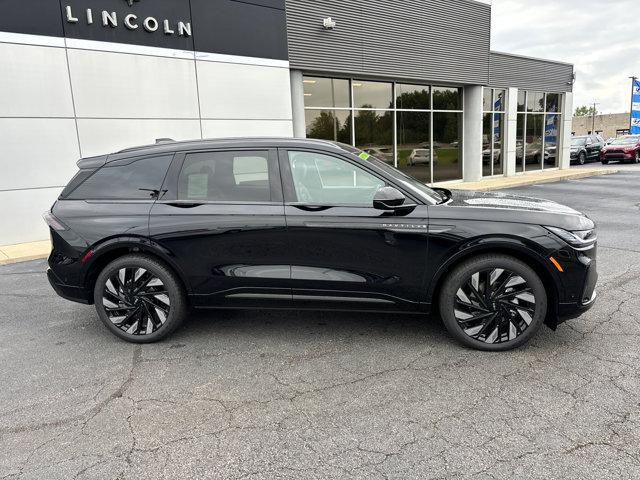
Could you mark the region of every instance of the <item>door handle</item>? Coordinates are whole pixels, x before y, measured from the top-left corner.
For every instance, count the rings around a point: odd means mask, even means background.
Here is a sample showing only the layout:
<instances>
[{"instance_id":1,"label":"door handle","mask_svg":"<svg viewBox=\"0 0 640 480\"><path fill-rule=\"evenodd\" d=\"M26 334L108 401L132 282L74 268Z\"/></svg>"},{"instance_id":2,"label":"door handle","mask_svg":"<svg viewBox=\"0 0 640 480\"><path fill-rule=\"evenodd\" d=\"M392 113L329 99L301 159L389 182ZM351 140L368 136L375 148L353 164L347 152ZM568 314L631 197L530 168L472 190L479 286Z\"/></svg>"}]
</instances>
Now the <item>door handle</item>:
<instances>
[{"instance_id":1,"label":"door handle","mask_svg":"<svg viewBox=\"0 0 640 480\"><path fill-rule=\"evenodd\" d=\"M306 205L291 205L294 207L301 210L311 212L319 212L328 210L334 207L330 206L326 206Z\"/></svg>"},{"instance_id":2,"label":"door handle","mask_svg":"<svg viewBox=\"0 0 640 480\"><path fill-rule=\"evenodd\" d=\"M172 202L168 202L165 204L173 207L186 209L190 208L194 208L205 204L204 202L200 202L180 201L176 201Z\"/></svg>"}]
</instances>

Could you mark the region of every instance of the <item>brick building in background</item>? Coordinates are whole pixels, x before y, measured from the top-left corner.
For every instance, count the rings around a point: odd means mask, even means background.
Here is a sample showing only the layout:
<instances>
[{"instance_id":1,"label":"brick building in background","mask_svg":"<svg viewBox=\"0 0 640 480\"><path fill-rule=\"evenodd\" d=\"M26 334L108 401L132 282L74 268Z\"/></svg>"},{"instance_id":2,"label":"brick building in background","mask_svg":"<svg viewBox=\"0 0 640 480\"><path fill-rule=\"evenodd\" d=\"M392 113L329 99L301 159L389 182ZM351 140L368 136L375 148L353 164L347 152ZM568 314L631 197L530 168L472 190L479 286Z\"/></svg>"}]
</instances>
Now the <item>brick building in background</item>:
<instances>
[{"instance_id":1,"label":"brick building in background","mask_svg":"<svg viewBox=\"0 0 640 480\"><path fill-rule=\"evenodd\" d=\"M619 136L619 135L628 134L630 117L629 113L605 114L600 114L595 116L595 129L594 126L594 120L592 116L577 117L573 117L572 130L573 135L585 135L593 131L599 133L606 139Z\"/></svg>"}]
</instances>

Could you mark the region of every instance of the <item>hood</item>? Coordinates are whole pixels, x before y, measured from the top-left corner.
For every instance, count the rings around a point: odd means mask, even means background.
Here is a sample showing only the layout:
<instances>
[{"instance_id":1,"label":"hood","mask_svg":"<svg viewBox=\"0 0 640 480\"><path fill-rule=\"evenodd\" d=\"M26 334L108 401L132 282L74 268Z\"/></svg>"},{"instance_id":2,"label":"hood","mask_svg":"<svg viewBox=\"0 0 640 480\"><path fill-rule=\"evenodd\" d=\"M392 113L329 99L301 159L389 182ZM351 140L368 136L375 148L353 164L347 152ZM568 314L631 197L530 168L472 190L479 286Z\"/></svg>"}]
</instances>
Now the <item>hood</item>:
<instances>
[{"instance_id":1,"label":"hood","mask_svg":"<svg viewBox=\"0 0 640 480\"><path fill-rule=\"evenodd\" d=\"M447 206L457 209L462 207L469 214L469 218L491 221L505 221L517 223L524 223L559 227L569 230L586 230L594 227L593 222L583 214L569 207L550 200L537 198L513 195L497 192L486 192L464 191L452 191L451 199L447 202Z\"/></svg>"}]
</instances>

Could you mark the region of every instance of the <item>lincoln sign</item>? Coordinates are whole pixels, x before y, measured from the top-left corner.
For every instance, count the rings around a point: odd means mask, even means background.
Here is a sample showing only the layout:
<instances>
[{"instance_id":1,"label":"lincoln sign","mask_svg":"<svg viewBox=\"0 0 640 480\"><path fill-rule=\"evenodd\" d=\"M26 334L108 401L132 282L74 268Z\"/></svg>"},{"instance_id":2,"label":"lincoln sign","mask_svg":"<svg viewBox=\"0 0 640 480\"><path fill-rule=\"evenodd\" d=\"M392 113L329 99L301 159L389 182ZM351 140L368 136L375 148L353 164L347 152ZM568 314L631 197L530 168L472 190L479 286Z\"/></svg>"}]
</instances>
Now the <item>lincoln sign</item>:
<instances>
[{"instance_id":1,"label":"lincoln sign","mask_svg":"<svg viewBox=\"0 0 640 480\"><path fill-rule=\"evenodd\" d=\"M88 25L95 25L103 27L117 28L123 27L133 31L143 29L150 33L152 33L160 31L166 35L176 35L186 37L192 36L192 27L190 22L186 21L175 21L173 22L168 19L158 19L152 16L147 16L143 18L139 18L137 14L129 13L124 15L120 15L116 12L106 10L98 11L88 8L81 11L76 11L70 6L65 6L66 22L76 24L82 21Z\"/></svg>"}]
</instances>

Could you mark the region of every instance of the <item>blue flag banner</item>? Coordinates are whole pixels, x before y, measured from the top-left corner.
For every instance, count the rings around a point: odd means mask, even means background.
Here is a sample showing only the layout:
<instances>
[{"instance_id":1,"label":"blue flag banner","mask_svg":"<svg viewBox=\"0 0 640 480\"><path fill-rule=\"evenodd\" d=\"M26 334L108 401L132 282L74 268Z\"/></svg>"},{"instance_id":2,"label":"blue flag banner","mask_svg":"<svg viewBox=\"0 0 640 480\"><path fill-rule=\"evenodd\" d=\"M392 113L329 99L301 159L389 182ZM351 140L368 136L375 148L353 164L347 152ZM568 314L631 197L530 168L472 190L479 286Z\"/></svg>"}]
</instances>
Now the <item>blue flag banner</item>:
<instances>
[{"instance_id":1,"label":"blue flag banner","mask_svg":"<svg viewBox=\"0 0 640 480\"><path fill-rule=\"evenodd\" d=\"M640 134L640 80L634 80L633 87L632 108L631 115L631 119L630 134Z\"/></svg>"}]
</instances>

